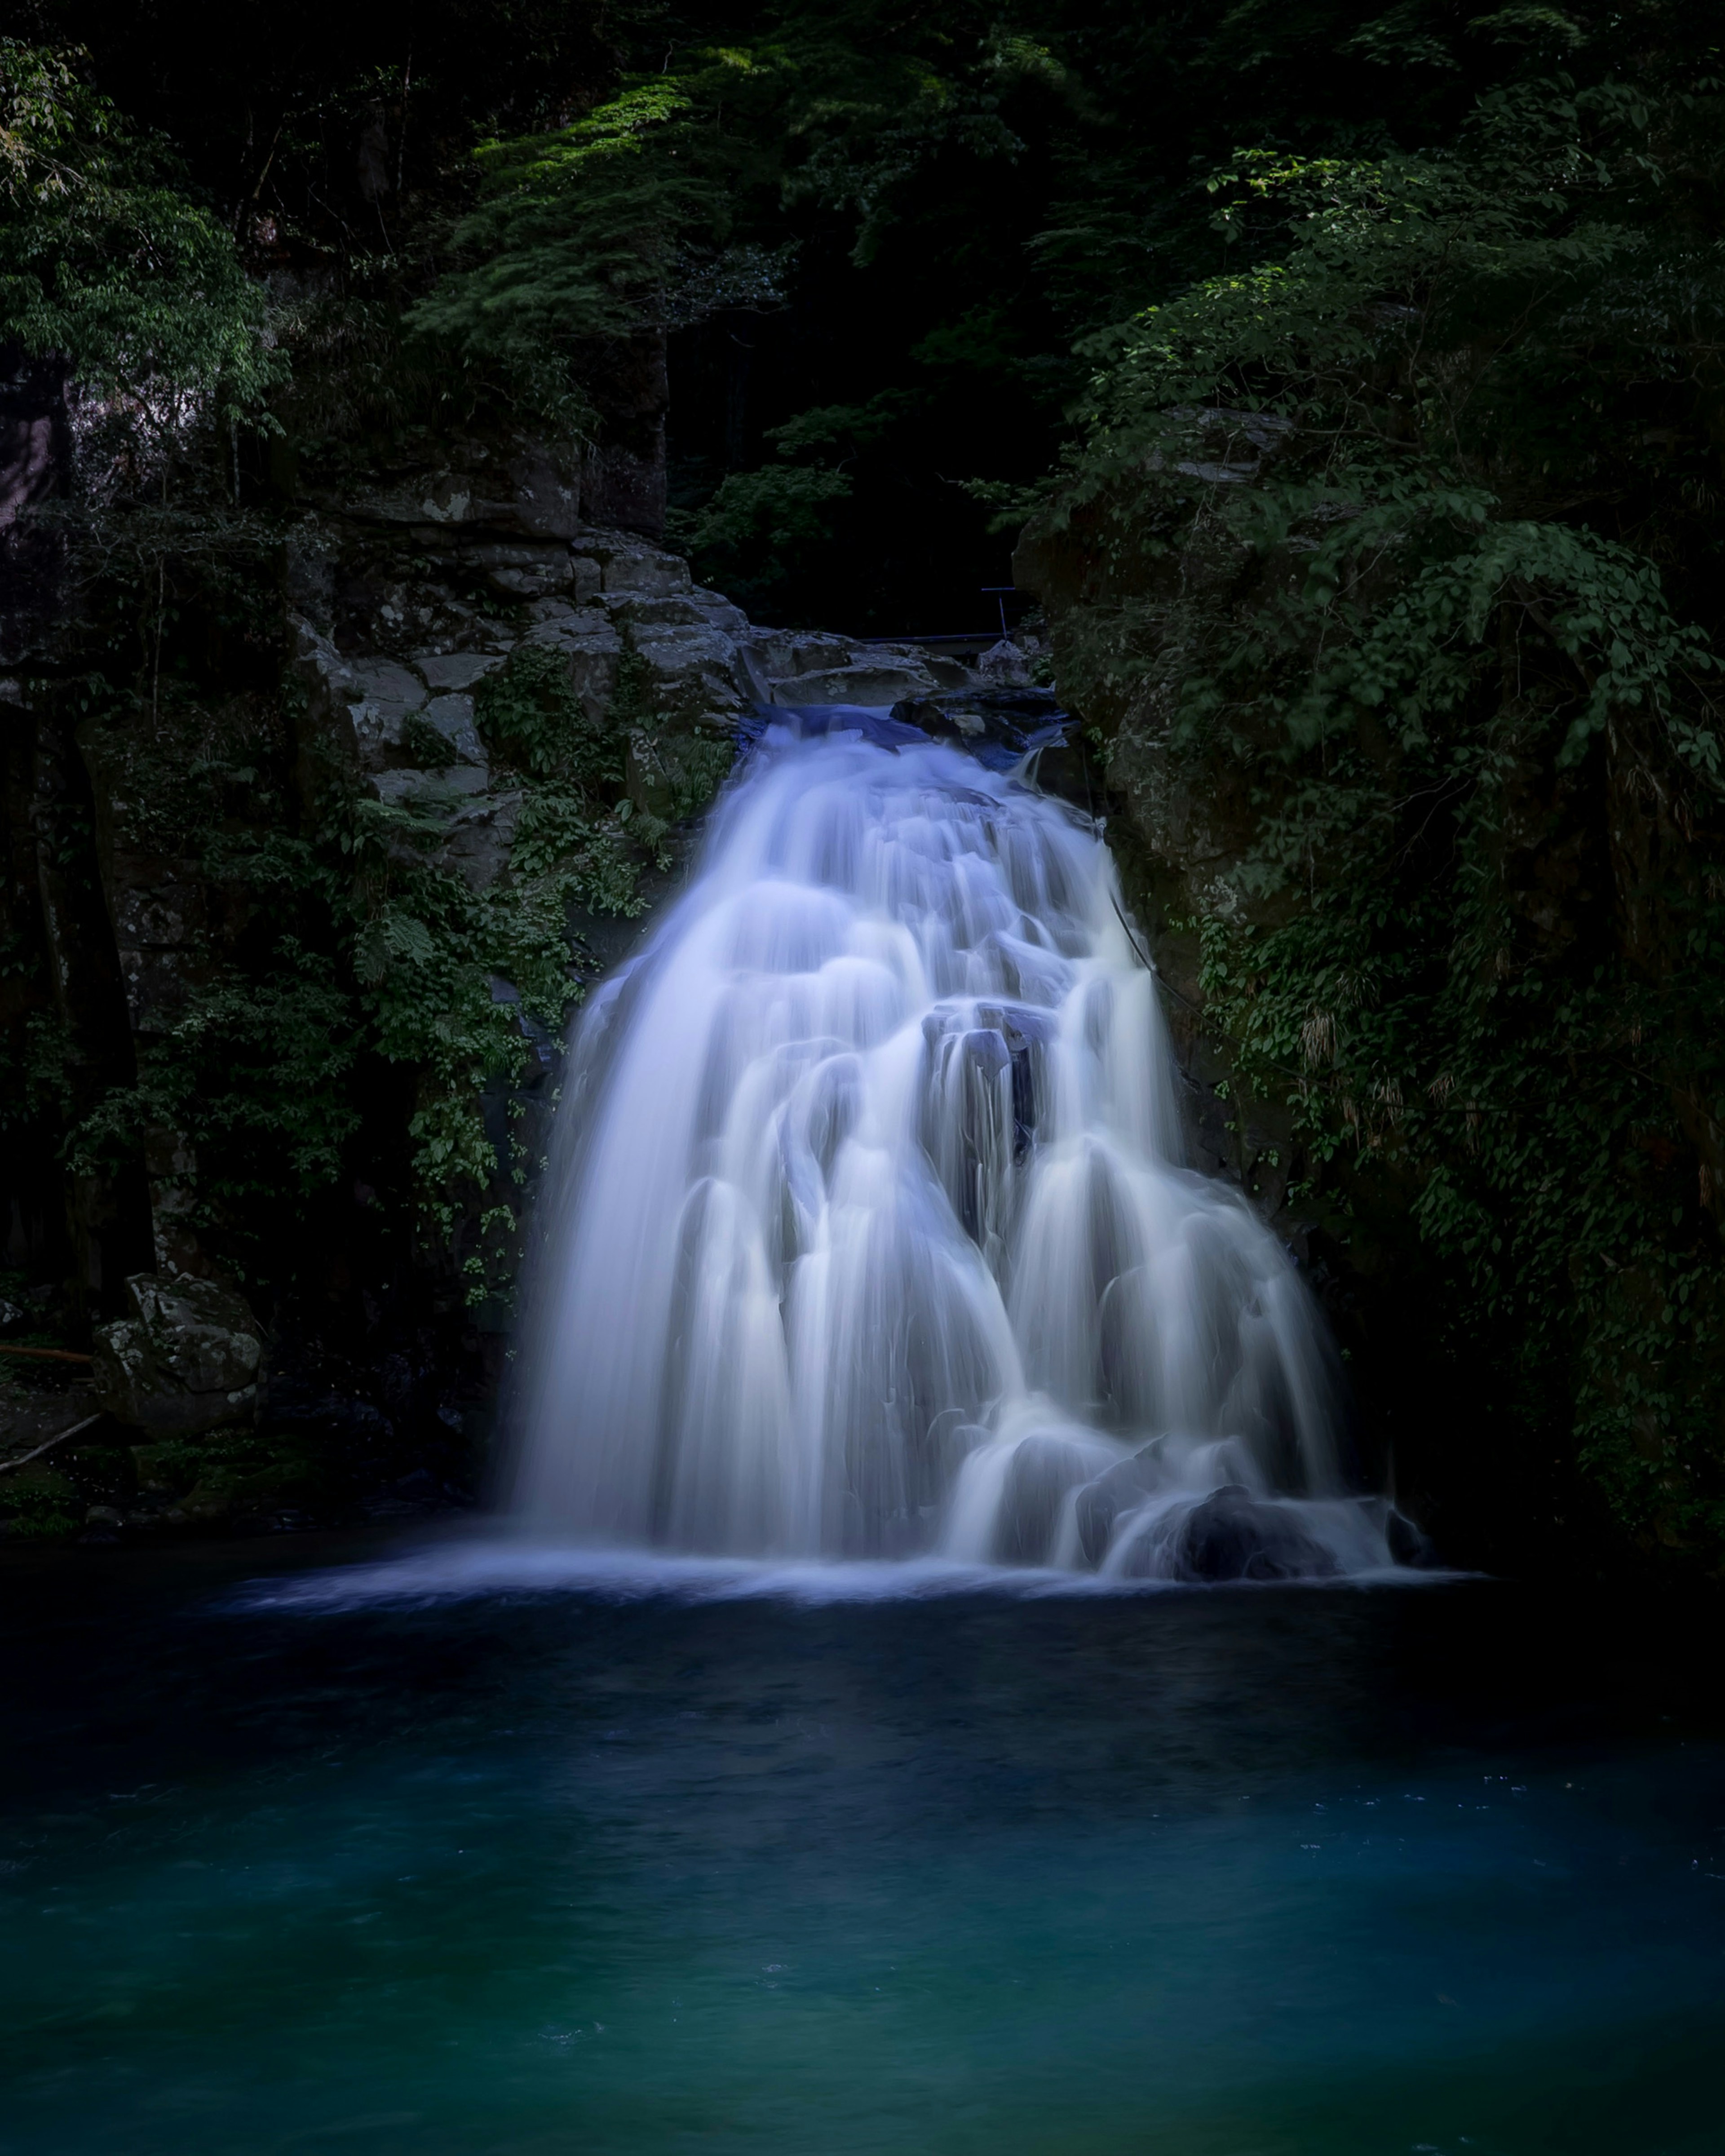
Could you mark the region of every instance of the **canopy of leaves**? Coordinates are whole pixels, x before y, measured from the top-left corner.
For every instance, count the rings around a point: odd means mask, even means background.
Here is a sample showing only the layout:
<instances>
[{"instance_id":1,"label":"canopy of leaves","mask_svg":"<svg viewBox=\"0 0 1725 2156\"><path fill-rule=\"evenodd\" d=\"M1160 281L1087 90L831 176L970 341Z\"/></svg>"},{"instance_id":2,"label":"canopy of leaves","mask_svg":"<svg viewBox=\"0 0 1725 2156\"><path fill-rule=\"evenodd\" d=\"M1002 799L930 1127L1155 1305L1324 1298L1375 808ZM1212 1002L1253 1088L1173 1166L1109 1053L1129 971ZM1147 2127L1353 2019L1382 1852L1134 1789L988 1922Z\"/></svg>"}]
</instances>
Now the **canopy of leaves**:
<instances>
[{"instance_id":1,"label":"canopy of leaves","mask_svg":"<svg viewBox=\"0 0 1725 2156\"><path fill-rule=\"evenodd\" d=\"M0 40L0 337L33 357L56 357L85 385L169 426L183 420L186 399L223 418L255 414L281 373L281 362L266 338L263 288L244 270L230 233L172 184L167 151L131 131L112 105L80 79L78 54L59 53Z\"/></svg>"},{"instance_id":2,"label":"canopy of leaves","mask_svg":"<svg viewBox=\"0 0 1725 2156\"><path fill-rule=\"evenodd\" d=\"M1047 470L1086 377L1071 344L1211 274L1224 254L1201 180L1243 144L1307 157L1366 156L1444 137L1479 90L1568 54L1575 28L1546 9L1484 18L1448 0L1244 0L1225 10L1063 0L785 0L768 10L721 0L305 1L290 37L269 0L235 0L217 40L193 0L27 0L44 40L86 44L103 91L175 141L198 200L287 286L299 390L282 419L306 450L375 454L382 438L498 406L587 430L606 406L607 342L633 330L669 337L672 500L698 519L731 477L792 465L845 478L829 495L819 551L775 526L749 547L756 604L778 618L832 622L836 588L848 625L889 632L978 626L981 588L1007 581L1006 542L990 517ZM795 442L781 430L834 407L886 418L845 442ZM706 574L737 573L727 539L701 558Z\"/></svg>"},{"instance_id":3,"label":"canopy of leaves","mask_svg":"<svg viewBox=\"0 0 1725 2156\"><path fill-rule=\"evenodd\" d=\"M412 311L413 326L452 346L465 362L492 369L523 403L579 428L586 414L578 364L584 346L665 326L675 316L696 242L714 243L725 231L726 198L712 171L708 131L696 121L694 95L680 80L668 77L634 88L554 135L485 145L479 152L482 196L452 235L456 258L471 265L454 270Z\"/></svg>"}]
</instances>

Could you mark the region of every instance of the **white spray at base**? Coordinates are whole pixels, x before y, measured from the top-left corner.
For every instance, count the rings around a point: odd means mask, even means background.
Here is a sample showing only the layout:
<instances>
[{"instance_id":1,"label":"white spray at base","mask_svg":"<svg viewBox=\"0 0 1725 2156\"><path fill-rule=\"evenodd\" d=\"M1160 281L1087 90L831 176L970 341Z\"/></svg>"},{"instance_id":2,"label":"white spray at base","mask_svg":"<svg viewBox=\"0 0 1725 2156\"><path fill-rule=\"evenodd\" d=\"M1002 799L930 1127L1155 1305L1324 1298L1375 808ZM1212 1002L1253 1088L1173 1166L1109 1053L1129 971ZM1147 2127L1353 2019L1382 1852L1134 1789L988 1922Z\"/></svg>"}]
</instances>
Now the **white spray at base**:
<instances>
[{"instance_id":1,"label":"white spray at base","mask_svg":"<svg viewBox=\"0 0 1725 2156\"><path fill-rule=\"evenodd\" d=\"M642 955L592 998L572 1050L526 1338L515 1503L536 1528L588 1541L752 1558L942 1558L1173 1579L1320 1577L1387 1566L1387 1506L1348 1495L1337 1455L1332 1349L1289 1256L1238 1193L1187 1168L1157 986L1126 933L1111 856L1088 819L952 747L916 739L882 747L837 713L816 740L775 725L714 811L701 871Z\"/></svg>"}]
</instances>

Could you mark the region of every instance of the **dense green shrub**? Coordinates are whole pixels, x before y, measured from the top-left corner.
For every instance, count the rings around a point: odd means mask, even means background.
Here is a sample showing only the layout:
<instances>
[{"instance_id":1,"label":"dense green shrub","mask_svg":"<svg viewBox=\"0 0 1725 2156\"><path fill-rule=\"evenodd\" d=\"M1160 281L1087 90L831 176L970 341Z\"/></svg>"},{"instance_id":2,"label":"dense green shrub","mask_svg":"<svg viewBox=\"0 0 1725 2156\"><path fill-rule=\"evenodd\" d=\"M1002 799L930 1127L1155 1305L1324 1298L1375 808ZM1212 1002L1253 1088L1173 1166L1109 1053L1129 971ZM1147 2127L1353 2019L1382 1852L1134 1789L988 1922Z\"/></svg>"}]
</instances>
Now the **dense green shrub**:
<instances>
[{"instance_id":1,"label":"dense green shrub","mask_svg":"<svg viewBox=\"0 0 1725 2156\"><path fill-rule=\"evenodd\" d=\"M54 356L87 388L116 400L129 421L150 434L172 434L184 426L188 403L217 420L257 417L285 368L266 335L263 287L244 270L231 232L174 184L172 153L130 128L110 101L85 85L75 64L83 58L0 39L0 337L33 356Z\"/></svg>"},{"instance_id":2,"label":"dense green shrub","mask_svg":"<svg viewBox=\"0 0 1725 2156\"><path fill-rule=\"evenodd\" d=\"M568 126L549 134L480 146L480 198L451 235L457 265L411 311L413 328L454 348L465 365L483 370L512 402L579 436L590 429L593 345L667 325L691 266L688 251L704 241L711 250L727 224L728 200L713 173L711 132L700 125L694 95L680 77L665 76L635 85Z\"/></svg>"},{"instance_id":3,"label":"dense green shrub","mask_svg":"<svg viewBox=\"0 0 1725 2156\"><path fill-rule=\"evenodd\" d=\"M1189 879L1203 939L1207 1009L1260 1093L1287 1101L1331 1204L1377 1179L1410 1195L1419 1231L1445 1271L1451 1352L1517 1413L1530 1444L1557 1427L1635 1534L1717 1558L1725 1543L1725 1305L1717 1224L1725 1208L1725 824L1718 689L1715 447L1725 270L1708 212L1724 176L1720 95L1706 54L1677 49L1583 87L1564 76L1486 95L1449 148L1359 160L1244 155L1215 180L1218 232L1246 258L1099 345L1084 434L1035 542L1081 559L1091 585L1064 624L1062 675L1108 736L1111 774L1153 832L1173 797L1204 804L1233 856Z\"/></svg>"}]
</instances>

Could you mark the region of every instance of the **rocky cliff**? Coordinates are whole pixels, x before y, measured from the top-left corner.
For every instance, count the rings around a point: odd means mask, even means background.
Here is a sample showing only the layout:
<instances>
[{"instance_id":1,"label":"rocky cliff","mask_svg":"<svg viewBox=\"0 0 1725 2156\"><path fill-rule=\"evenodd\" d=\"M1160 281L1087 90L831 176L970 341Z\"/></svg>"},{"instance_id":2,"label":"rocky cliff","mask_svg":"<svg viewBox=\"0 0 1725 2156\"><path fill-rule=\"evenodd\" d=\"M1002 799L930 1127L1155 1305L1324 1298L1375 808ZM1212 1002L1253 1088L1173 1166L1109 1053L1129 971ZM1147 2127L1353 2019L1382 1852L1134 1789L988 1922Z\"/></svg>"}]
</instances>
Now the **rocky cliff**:
<instances>
[{"instance_id":1,"label":"rocky cliff","mask_svg":"<svg viewBox=\"0 0 1725 2156\"><path fill-rule=\"evenodd\" d=\"M475 1487L510 1321L524 1213L542 1155L564 1024L588 983L628 950L655 898L675 886L698 818L732 763L742 724L762 704L929 701L982 676L922 647L759 627L650 538L583 516L583 476L530 440L506 437L442 445L437 461L300 493L292 514L203 564L155 652L147 690L116 697L88 663L102 628L64 572L57 605L13 626L18 664L0 682L6 732L4 929L16 961L0 993L10 1064L1 1341L0 1376L13 1455L105 1409L94 1435L0 1484L0 1510L65 1527L89 1510L173 1524L321 1518L346 1507L454 1502ZM249 1298L265 1350L255 1397L186 1419L181 1380L131 1370L141 1311L199 1280ZM99 1393L87 1396L74 1362L95 1337Z\"/></svg>"}]
</instances>

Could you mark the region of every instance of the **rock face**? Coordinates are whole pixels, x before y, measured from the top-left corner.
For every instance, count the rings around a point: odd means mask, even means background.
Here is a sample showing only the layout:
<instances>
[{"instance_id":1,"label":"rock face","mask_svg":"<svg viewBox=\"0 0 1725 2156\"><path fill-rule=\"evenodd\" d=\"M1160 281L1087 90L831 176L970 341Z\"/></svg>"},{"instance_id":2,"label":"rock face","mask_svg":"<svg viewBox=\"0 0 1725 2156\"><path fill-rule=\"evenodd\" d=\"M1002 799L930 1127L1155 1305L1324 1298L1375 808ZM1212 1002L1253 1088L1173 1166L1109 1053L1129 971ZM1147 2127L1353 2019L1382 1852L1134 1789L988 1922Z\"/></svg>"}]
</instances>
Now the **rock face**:
<instances>
[{"instance_id":1,"label":"rock face","mask_svg":"<svg viewBox=\"0 0 1725 2156\"><path fill-rule=\"evenodd\" d=\"M627 706L628 789L635 808L675 824L705 803L730 762L739 728L761 707L900 706L900 716L959 741L991 762L1009 762L1059 733L1050 694L1020 685L1025 659L1008 645L971 667L914 644L757 627L721 593L695 585L686 561L639 535L582 522L564 497L561 514L545 513L546 485L527 490L504 470L461 475L444 470L328 506L305 526L292 582L305 604L295 624L295 672L305 696L302 788L309 797L333 779L443 832L431 860L482 890L507 877L523 797L494 766L475 710L475 691L519 649L557 654L583 709L595 727L614 726Z\"/></svg>"},{"instance_id":2,"label":"rock face","mask_svg":"<svg viewBox=\"0 0 1725 2156\"><path fill-rule=\"evenodd\" d=\"M262 1348L260 1329L244 1299L205 1279L138 1273L125 1283L130 1317L97 1328L93 1336L93 1374L97 1403L120 1421L160 1436L194 1435L226 1425L249 1424L255 1416Z\"/></svg>"},{"instance_id":3,"label":"rock face","mask_svg":"<svg viewBox=\"0 0 1725 2156\"><path fill-rule=\"evenodd\" d=\"M937 700L1023 693L942 649L757 625L652 538L653 384L647 365L636 447L578 469L513 434L428 444L426 463L295 470L284 538L255 572L242 629L228 598L206 636L196 602L147 706L91 711L59 680L81 649L44 616L0 674L0 943L25 957L0 979L0 1063L14 1065L26 1034L67 1076L71 1123L109 1101L156 1103L111 1173L68 1176L54 1110L0 1159L0 1231L9 1270L70 1282L72 1342L93 1325L103 1402L125 1424L163 1440L250 1420L257 1409L258 1324L203 1276L236 1260L224 1202L235 1127L172 1106L204 1103L248 1055L270 1068L277 1040L328 1040L352 1023L369 1060L388 982L393 1033L380 1065L366 1059L364 1121L311 1200L284 1209L294 1244L265 1286L274 1347L269 1438L292 1378L362 1392L398 1353L425 1376L415 1404L489 1401L508 1302L471 1295L472 1268L513 1264L501 1228L541 1158L557 1043L505 973L545 958L577 993L629 953L644 906L670 895L703 810L762 714L797 710L803 727L865 723L887 742L911 737L886 707L911 702L955 741L1004 755L1017 743L1003 704L985 740ZM454 1162L437 1233L417 1227L416 1124ZM480 1037L480 983L495 972L490 999L517 1016L440 1064L443 1043ZM165 1070L182 1089L139 1085Z\"/></svg>"},{"instance_id":4,"label":"rock face","mask_svg":"<svg viewBox=\"0 0 1725 2156\"><path fill-rule=\"evenodd\" d=\"M972 685L915 697L895 703L891 716L938 738L951 738L991 768L1010 768L1032 751L1065 745L1068 720L1052 690L1025 686Z\"/></svg>"}]
</instances>

